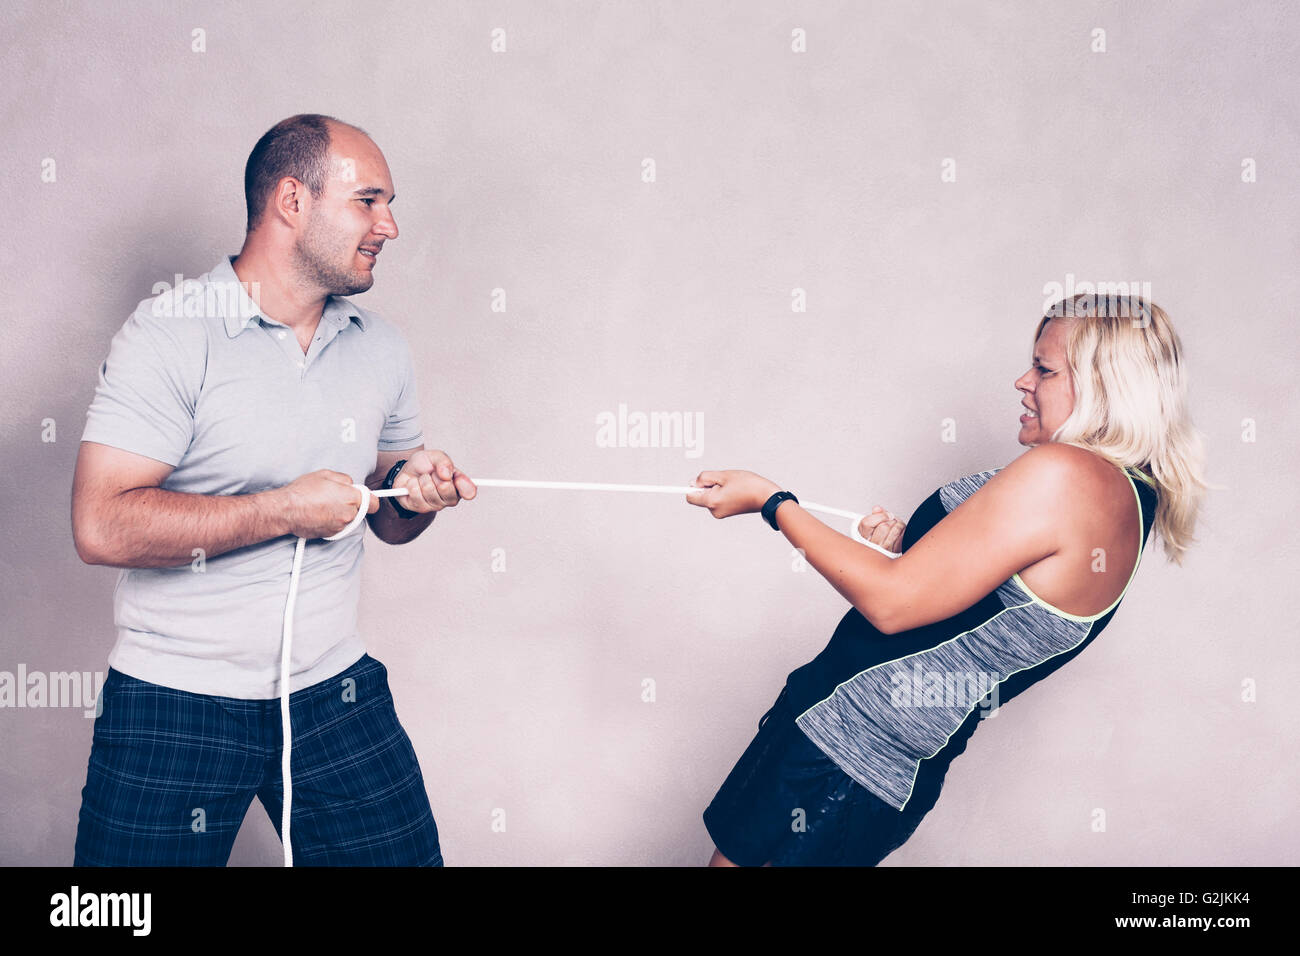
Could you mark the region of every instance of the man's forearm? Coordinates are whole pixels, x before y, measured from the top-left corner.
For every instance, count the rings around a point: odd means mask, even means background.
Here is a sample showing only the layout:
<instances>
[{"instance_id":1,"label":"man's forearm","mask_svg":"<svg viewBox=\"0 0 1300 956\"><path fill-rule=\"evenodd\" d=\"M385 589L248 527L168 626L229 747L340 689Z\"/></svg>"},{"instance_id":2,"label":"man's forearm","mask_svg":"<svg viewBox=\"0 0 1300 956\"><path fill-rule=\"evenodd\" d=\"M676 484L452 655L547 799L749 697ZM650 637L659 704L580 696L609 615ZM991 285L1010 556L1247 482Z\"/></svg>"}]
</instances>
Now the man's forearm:
<instances>
[{"instance_id":1,"label":"man's forearm","mask_svg":"<svg viewBox=\"0 0 1300 956\"><path fill-rule=\"evenodd\" d=\"M247 495L204 495L174 492L153 487L130 489L100 503L93 563L117 567L148 568L176 567L191 562L199 548L205 558L288 534L278 489Z\"/></svg>"}]
</instances>

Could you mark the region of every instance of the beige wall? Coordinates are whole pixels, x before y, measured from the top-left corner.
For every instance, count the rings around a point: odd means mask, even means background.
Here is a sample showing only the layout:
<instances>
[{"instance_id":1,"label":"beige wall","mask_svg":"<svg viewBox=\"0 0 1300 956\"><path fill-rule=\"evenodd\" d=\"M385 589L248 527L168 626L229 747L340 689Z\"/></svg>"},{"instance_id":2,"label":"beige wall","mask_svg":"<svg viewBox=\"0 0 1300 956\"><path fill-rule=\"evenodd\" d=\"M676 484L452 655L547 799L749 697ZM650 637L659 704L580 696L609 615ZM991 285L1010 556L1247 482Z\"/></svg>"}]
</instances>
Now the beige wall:
<instances>
[{"instance_id":1,"label":"beige wall","mask_svg":"<svg viewBox=\"0 0 1300 956\"><path fill-rule=\"evenodd\" d=\"M752 468L818 502L908 513L942 482L1016 457L1019 376L1047 284L1076 280L1141 281L1174 319L1187 347L1195 419L1208 438L1215 482L1197 547L1181 570L1152 548L1112 625L1091 649L984 725L952 768L940 803L889 864L1247 864L1300 862L1294 819L1295 622L1282 603L1294 591L1296 380L1295 15L1266 3L1108 4L468 3L209 5L8 2L0 15L5 209L0 446L6 529L0 544L0 671L106 670L116 571L79 562L70 535L69 486L85 412L111 336L154 283L204 271L242 240L242 168L252 143L276 120L301 110L331 113L370 130L394 172L398 227L364 303L406 330L417 357L427 437L473 476L687 484L702 468ZM793 573L788 544L751 516L720 522L672 497L485 490L406 548L369 540L360 620L372 654L387 663L400 716L418 751L449 864L697 864L712 848L699 817L790 671L820 651L847 605L815 572ZM70 864L93 722L78 709L0 709L0 863ZM595 417L619 408L703 414L703 451L597 447ZM280 849L265 811L253 804L231 863L276 864ZM492 289L506 289L507 313L490 310ZM807 290L807 312L791 312L793 288ZM791 52L793 29L806 30L807 53ZM507 572L491 571L494 548L506 549ZM491 831L493 809L506 810L506 833ZM506 30L506 53L489 49L496 27ZM1243 159L1255 160L1258 182L1242 182Z\"/></svg>"}]
</instances>

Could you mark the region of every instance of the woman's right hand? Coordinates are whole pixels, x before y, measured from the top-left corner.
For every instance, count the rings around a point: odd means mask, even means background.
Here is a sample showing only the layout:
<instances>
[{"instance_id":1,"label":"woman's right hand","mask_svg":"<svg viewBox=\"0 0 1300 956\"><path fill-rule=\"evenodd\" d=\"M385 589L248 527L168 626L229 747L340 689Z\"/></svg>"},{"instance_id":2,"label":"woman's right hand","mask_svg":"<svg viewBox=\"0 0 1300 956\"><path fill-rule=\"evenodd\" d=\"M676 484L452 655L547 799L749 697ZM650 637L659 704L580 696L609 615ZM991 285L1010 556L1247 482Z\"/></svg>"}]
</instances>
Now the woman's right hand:
<instances>
[{"instance_id":1,"label":"woman's right hand","mask_svg":"<svg viewBox=\"0 0 1300 956\"><path fill-rule=\"evenodd\" d=\"M865 515L858 524L858 532L863 538L887 550L901 554L901 543L906 527L905 523L880 506L875 506L870 514Z\"/></svg>"}]
</instances>

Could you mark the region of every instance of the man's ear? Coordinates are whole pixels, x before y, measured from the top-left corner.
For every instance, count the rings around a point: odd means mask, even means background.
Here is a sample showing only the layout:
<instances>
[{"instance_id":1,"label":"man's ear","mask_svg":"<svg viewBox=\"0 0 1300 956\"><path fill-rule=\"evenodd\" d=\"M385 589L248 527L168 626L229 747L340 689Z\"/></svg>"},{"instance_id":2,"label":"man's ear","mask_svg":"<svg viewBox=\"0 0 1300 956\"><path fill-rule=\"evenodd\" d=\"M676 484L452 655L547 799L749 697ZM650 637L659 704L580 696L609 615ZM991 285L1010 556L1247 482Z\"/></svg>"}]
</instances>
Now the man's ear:
<instances>
[{"instance_id":1,"label":"man's ear","mask_svg":"<svg viewBox=\"0 0 1300 956\"><path fill-rule=\"evenodd\" d=\"M305 184L292 177L285 177L279 182L274 197L275 214L288 225L294 226L300 221L304 211L304 198L307 191Z\"/></svg>"}]
</instances>

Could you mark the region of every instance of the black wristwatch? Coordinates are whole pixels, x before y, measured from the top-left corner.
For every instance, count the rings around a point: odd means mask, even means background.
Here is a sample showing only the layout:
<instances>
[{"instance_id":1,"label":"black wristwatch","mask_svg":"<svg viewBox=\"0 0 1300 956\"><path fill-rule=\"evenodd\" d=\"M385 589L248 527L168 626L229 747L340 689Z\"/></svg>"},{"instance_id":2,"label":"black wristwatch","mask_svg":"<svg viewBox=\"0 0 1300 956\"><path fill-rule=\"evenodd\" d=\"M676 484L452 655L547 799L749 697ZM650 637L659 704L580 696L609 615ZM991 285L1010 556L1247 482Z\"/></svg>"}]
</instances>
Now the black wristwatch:
<instances>
[{"instance_id":1,"label":"black wristwatch","mask_svg":"<svg viewBox=\"0 0 1300 956\"><path fill-rule=\"evenodd\" d=\"M395 479L407 460L399 460L390 470L383 483L382 488L386 490L391 490ZM388 499L397 514L404 519L415 518L421 512L411 511L398 504L397 495Z\"/></svg>"},{"instance_id":2,"label":"black wristwatch","mask_svg":"<svg viewBox=\"0 0 1300 956\"><path fill-rule=\"evenodd\" d=\"M762 517L774 530L780 531L776 521L776 510L780 503L786 500L792 500L797 504L798 500L793 493L786 491L779 491L771 496L764 505L761 511Z\"/></svg>"}]
</instances>

